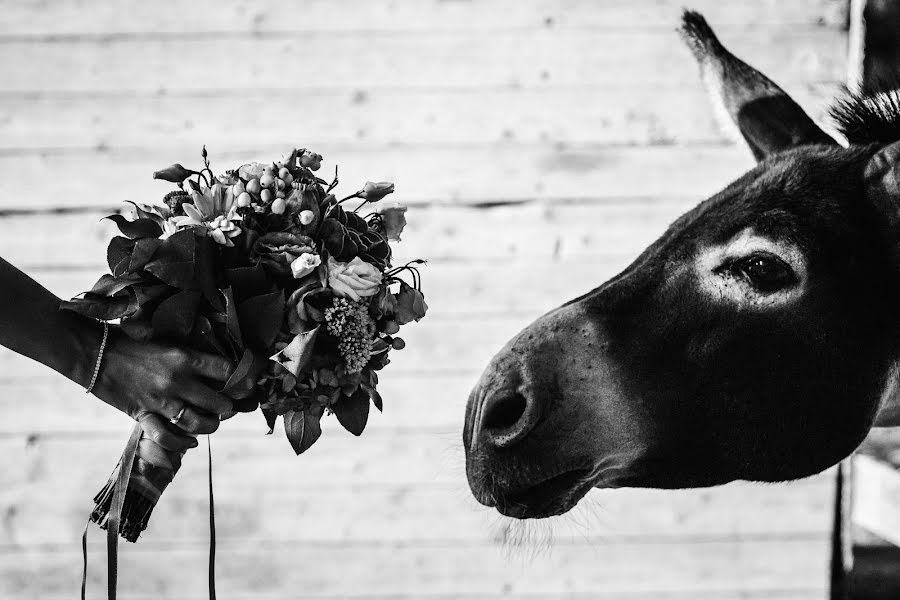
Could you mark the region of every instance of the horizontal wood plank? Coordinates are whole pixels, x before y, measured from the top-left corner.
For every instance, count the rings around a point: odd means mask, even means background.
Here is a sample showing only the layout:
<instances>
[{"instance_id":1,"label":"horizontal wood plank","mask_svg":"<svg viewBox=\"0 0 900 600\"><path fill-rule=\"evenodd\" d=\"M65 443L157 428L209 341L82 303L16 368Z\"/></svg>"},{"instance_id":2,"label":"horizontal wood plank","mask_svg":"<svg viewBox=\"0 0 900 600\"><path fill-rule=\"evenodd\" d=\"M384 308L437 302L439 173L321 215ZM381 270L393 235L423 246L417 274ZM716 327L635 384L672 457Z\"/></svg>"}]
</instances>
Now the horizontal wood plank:
<instances>
[{"instance_id":1,"label":"horizontal wood plank","mask_svg":"<svg viewBox=\"0 0 900 600\"><path fill-rule=\"evenodd\" d=\"M357 31L342 35L317 31L305 35L228 37L215 36L153 37L144 39L60 40L47 43L13 40L3 43L3 52L17 59L2 62L0 69L5 92L186 92L227 93L236 89L263 90L296 90L301 115L304 89L392 89L423 88L460 89L532 86L579 86L598 85L635 86L680 85L698 80L696 64L673 31L614 30L605 32L574 30L498 31L488 35L476 31L426 32L399 35L393 32ZM829 30L774 26L747 31L742 28L719 31L730 49L776 80L789 84L839 82L845 73L845 51L841 34ZM310 54L310 46L328 47L328 52ZM253 115L234 114L236 119L253 119Z\"/></svg>"},{"instance_id":2,"label":"horizontal wood plank","mask_svg":"<svg viewBox=\"0 0 900 600\"><path fill-rule=\"evenodd\" d=\"M210 32L253 34L320 32L474 30L562 27L611 29L625 27L672 28L683 5L679 0L661 0L653 2L574 0L545 0L526 2L514 0L489 0L474 4L434 0L411 2L373 2L366 0L344 0L340 3L318 0L295 3L270 0L218 2L207 0L182 3L169 0L147 3L131 0L113 5L94 3L88 12L78 0L54 2L53 18L47 18L46 6L37 0L12 3L5 11L0 37L38 36L131 35L168 33L195 34ZM797 2L726 0L693 0L691 7L704 13L717 24L750 27L785 25L842 28L845 23L846 0L817 0Z\"/></svg>"},{"instance_id":3,"label":"horizontal wood plank","mask_svg":"<svg viewBox=\"0 0 900 600\"><path fill-rule=\"evenodd\" d=\"M641 199L580 204L533 203L485 208L413 206L407 213L408 224L403 233L401 242L392 244L396 265L415 258L424 258L430 263L422 272L431 273L426 279L442 278L443 265L466 262L473 270L503 268L510 262L567 261L571 259L616 259L636 256L668 227L678 216L692 208L697 201L691 198L674 198L668 201ZM113 237L120 234L114 223L103 218L116 211L131 216L132 205L123 203L115 210L46 214L13 214L0 218L0 256L25 270L80 269L99 272L106 269L106 247Z\"/></svg>"},{"instance_id":4,"label":"horizontal wood plank","mask_svg":"<svg viewBox=\"0 0 900 600\"><path fill-rule=\"evenodd\" d=\"M615 147L591 145L531 145L505 144L473 147L416 147L350 148L333 145L315 149L325 156L321 174L330 180L335 165L340 166L340 192L354 193L366 180L393 180L397 190L390 200L410 204L429 203L447 205L517 201L617 200L652 197L661 201L691 197L699 200L712 194L753 166L753 159L744 147L719 145L707 146ZM0 211L90 207L118 210L124 200L157 201L174 186L150 179L153 171L176 162L189 166L199 164L199 149L204 141L198 138L193 148L137 149L128 152L22 153L0 155ZM277 160L289 147L273 146L240 149L209 148L215 170L231 168L253 160Z\"/></svg>"},{"instance_id":5,"label":"horizontal wood plank","mask_svg":"<svg viewBox=\"0 0 900 600\"><path fill-rule=\"evenodd\" d=\"M595 594L668 590L724 591L781 589L794 590L826 589L821 565L828 560L822 539L695 544L622 544L557 546L539 560L508 560L501 549L493 551L470 546L353 545L221 543L218 555L218 588L237 594L270 594L290 592L292 598L318 594L387 594L400 591L410 595L439 591L452 594L515 593L554 593L561 589ZM119 582L122 595L152 591L162 596L199 595L206 587L206 551L174 547L165 552L141 549L140 544L122 549L119 556ZM76 591L81 572L81 558L75 550L50 554L26 551L6 558L0 564L0 593L12 597L37 580L44 595ZM91 589L101 588L106 578L98 559L89 575ZM145 569L146 561L153 561L154 570Z\"/></svg>"},{"instance_id":6,"label":"horizontal wood plank","mask_svg":"<svg viewBox=\"0 0 900 600\"><path fill-rule=\"evenodd\" d=\"M161 96L153 94L124 98L117 94L0 95L0 152L54 148L76 149L158 147L195 143L200 138L212 149L265 142L286 147L296 143L315 148L326 144L389 145L420 144L446 145L489 144L510 141L521 143L582 143L655 145L688 144L731 141L715 121L705 90L693 78L663 94L654 88L632 87L458 90L446 91L376 89L372 90L256 92L217 94L183 94L176 90ZM839 86L784 82L791 95L819 121L828 122L826 111ZM254 115L251 120L234 115Z\"/></svg>"}]
</instances>

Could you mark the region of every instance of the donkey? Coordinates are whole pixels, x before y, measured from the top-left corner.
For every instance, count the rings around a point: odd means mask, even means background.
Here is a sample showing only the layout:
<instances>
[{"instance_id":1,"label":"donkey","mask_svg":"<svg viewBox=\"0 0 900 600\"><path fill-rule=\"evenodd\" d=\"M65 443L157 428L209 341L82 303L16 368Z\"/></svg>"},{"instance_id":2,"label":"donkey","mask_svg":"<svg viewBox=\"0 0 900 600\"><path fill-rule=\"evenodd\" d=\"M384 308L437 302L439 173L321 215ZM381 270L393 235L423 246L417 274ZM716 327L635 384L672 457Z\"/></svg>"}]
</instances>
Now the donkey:
<instances>
[{"instance_id":1,"label":"donkey","mask_svg":"<svg viewBox=\"0 0 900 600\"><path fill-rule=\"evenodd\" d=\"M844 148L817 126L782 89L724 49L700 13L686 11L679 31L699 62L703 80L750 147L759 164L724 189L679 218L625 270L597 288L544 315L517 335L491 360L468 399L463 436L468 482L476 499L510 517L541 518L567 512L593 487L685 488L711 486L737 480L776 482L817 474L852 453L872 427L900 424L900 92L848 92L831 110L849 145Z\"/></svg>"}]
</instances>

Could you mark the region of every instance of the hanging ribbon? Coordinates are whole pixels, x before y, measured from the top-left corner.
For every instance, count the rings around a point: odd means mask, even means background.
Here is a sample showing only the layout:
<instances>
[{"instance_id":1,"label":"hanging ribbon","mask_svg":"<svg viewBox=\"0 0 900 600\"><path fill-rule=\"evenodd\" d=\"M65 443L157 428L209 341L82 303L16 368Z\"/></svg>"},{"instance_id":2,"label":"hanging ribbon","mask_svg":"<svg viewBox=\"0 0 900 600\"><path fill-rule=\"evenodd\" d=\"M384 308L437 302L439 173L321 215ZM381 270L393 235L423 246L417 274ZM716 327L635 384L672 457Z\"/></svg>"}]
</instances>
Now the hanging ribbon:
<instances>
[{"instance_id":1,"label":"hanging ribbon","mask_svg":"<svg viewBox=\"0 0 900 600\"><path fill-rule=\"evenodd\" d=\"M108 600L116 600L117 582L117 558L119 531L119 524L130 477L142 431L140 424L136 423L121 458L110 510L108 515L107 526L108 580ZM215 583L215 564L216 542L211 447L211 443L207 435L208 450L209 508L210 542L208 564L209 600L216 600ZM91 519L85 525L82 536L83 569L81 587L81 600L85 600L88 564L87 551L87 536Z\"/></svg>"},{"instance_id":2,"label":"hanging ribbon","mask_svg":"<svg viewBox=\"0 0 900 600\"><path fill-rule=\"evenodd\" d=\"M212 471L211 442L207 434L208 452L208 470L209 492L209 517L210 539L208 567L209 600L216 600L215 583L215 563L216 543L214 501Z\"/></svg>"}]
</instances>

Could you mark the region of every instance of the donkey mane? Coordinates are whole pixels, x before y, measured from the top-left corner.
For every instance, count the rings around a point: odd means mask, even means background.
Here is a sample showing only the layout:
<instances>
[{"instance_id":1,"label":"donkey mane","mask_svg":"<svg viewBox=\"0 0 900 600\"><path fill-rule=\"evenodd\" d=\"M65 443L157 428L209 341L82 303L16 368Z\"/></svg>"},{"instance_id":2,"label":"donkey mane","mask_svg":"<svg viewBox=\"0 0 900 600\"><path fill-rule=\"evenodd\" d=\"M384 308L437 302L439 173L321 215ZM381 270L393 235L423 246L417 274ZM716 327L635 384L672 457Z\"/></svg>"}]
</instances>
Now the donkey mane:
<instances>
[{"instance_id":1,"label":"donkey mane","mask_svg":"<svg viewBox=\"0 0 900 600\"><path fill-rule=\"evenodd\" d=\"M867 86L855 92L848 91L832 105L829 111L839 130L847 139L850 144L887 144L900 140L900 80L889 83L885 82Z\"/></svg>"}]
</instances>

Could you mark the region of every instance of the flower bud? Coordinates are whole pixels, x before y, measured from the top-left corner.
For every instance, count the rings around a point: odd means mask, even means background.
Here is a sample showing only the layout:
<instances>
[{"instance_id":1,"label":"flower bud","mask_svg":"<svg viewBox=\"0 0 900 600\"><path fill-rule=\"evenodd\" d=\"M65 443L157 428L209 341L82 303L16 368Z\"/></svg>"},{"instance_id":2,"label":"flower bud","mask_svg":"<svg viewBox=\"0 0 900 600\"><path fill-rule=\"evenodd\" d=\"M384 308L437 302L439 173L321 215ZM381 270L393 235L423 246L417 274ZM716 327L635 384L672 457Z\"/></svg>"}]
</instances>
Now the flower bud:
<instances>
[{"instance_id":1,"label":"flower bud","mask_svg":"<svg viewBox=\"0 0 900 600\"><path fill-rule=\"evenodd\" d=\"M389 194L394 192L394 184L390 182L374 182L368 181L364 186L362 190L358 193L359 198L363 198L371 202L376 202Z\"/></svg>"},{"instance_id":2,"label":"flower bud","mask_svg":"<svg viewBox=\"0 0 900 600\"><path fill-rule=\"evenodd\" d=\"M180 183L195 173L187 169L181 165L176 163L166 168L153 173L153 179L159 179L174 183Z\"/></svg>"}]
</instances>

